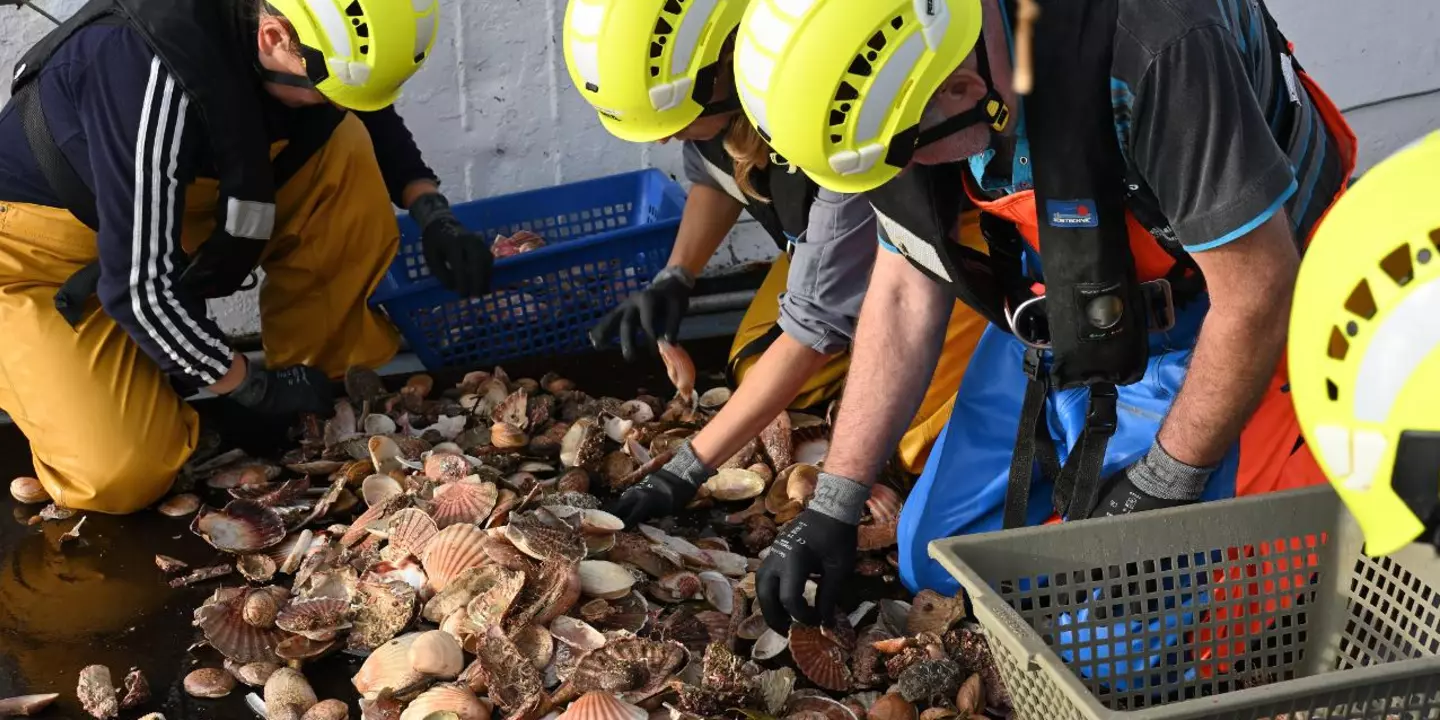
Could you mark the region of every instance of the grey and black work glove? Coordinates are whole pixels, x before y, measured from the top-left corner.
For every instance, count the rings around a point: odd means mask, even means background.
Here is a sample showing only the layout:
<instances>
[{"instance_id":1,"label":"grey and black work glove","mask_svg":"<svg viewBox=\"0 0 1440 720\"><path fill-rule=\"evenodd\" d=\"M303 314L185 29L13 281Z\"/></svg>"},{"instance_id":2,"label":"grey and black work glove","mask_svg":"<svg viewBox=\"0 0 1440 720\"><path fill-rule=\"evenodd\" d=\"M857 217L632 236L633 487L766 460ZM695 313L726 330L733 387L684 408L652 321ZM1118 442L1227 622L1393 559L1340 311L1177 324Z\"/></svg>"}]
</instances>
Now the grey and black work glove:
<instances>
[{"instance_id":1,"label":"grey and black work glove","mask_svg":"<svg viewBox=\"0 0 1440 720\"><path fill-rule=\"evenodd\" d=\"M427 265L434 276L447 288L465 297L478 297L490 291L494 261L493 254L484 239L467 228L457 219L446 198L438 193L428 193L417 198L410 204L409 213L422 230L422 246Z\"/></svg>"},{"instance_id":2,"label":"grey and black work glove","mask_svg":"<svg viewBox=\"0 0 1440 720\"><path fill-rule=\"evenodd\" d=\"M1133 465L1113 476L1103 491L1093 515L1099 517L1120 515L1179 506L1198 502L1211 475L1219 466L1194 467L1175 459L1162 447L1157 439L1145 456Z\"/></svg>"},{"instance_id":3,"label":"grey and black work glove","mask_svg":"<svg viewBox=\"0 0 1440 720\"><path fill-rule=\"evenodd\" d=\"M602 349L609 346L614 336L618 333L623 355L628 362L636 358L635 340L637 325L651 341L663 340L674 343L678 338L681 323L687 311L695 283L695 276L684 267L672 266L661 271L646 289L631 296L594 326L590 332L591 343Z\"/></svg>"},{"instance_id":4,"label":"grey and black work glove","mask_svg":"<svg viewBox=\"0 0 1440 720\"><path fill-rule=\"evenodd\" d=\"M275 416L288 416L306 413L328 417L334 413L334 403L331 383L325 373L312 367L296 365L277 370L272 370L251 366L245 378L236 389L225 396L231 400L258 413Z\"/></svg>"},{"instance_id":5,"label":"grey and black work glove","mask_svg":"<svg viewBox=\"0 0 1440 720\"><path fill-rule=\"evenodd\" d=\"M626 528L631 528L654 518L672 515L683 509L693 500L699 489L715 472L702 464L695 456L690 445L687 441L675 453L674 457L664 466L627 490L611 504L607 511L624 521Z\"/></svg>"},{"instance_id":6,"label":"grey and black work glove","mask_svg":"<svg viewBox=\"0 0 1440 720\"><path fill-rule=\"evenodd\" d=\"M835 606L844 583L853 573L856 563L859 521L870 492L866 486L843 477L821 472L814 496L805 510L784 528L771 547L756 577L756 589L762 613L768 626L777 633L786 634L793 620L810 626L831 625L834 621ZM805 584L812 575L819 575L815 607L810 606L804 596Z\"/></svg>"},{"instance_id":7,"label":"grey and black work glove","mask_svg":"<svg viewBox=\"0 0 1440 720\"><path fill-rule=\"evenodd\" d=\"M245 283L260 262L267 242L248 238L236 237L218 228L189 260L178 281L182 291L201 299L214 299L227 297L245 288Z\"/></svg>"}]
</instances>

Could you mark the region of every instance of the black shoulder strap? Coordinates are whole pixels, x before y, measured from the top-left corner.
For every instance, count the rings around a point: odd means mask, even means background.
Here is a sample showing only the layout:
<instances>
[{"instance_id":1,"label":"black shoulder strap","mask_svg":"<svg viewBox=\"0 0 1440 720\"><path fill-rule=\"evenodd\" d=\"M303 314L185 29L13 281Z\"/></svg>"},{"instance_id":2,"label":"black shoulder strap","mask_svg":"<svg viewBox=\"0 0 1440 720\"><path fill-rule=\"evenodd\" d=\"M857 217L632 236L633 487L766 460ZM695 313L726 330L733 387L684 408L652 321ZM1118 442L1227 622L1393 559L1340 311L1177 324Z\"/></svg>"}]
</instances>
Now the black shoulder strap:
<instances>
[{"instance_id":1,"label":"black shoulder strap","mask_svg":"<svg viewBox=\"0 0 1440 720\"><path fill-rule=\"evenodd\" d=\"M41 82L33 81L25 84L15 96L28 144L41 171L61 206L66 208L87 226L94 230L98 228L98 216L96 199L88 184L83 181L55 142L45 117L40 95Z\"/></svg>"}]
</instances>

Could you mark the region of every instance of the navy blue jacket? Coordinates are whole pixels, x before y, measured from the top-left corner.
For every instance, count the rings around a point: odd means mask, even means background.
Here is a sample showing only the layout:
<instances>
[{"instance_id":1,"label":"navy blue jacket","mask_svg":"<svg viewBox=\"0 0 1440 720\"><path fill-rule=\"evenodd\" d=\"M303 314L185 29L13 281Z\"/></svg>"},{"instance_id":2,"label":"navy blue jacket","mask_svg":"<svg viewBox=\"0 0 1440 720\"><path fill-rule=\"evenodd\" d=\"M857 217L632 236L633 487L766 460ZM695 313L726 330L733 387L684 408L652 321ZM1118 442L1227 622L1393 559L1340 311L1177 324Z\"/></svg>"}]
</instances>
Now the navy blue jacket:
<instances>
[{"instance_id":1,"label":"navy blue jacket","mask_svg":"<svg viewBox=\"0 0 1440 720\"><path fill-rule=\"evenodd\" d=\"M37 79L47 120L58 147L96 196L99 225L97 241L101 272L98 294L103 307L159 366L185 388L200 388L217 382L229 368L232 352L201 300L179 293L176 284L184 257L180 239L186 187L193 179L214 174L202 117L138 32L124 25L101 25L82 28L56 51ZM60 206L37 165L24 136L20 115L12 103L0 115L0 201ZM398 114L389 108L375 113L356 113L369 128L387 188L397 205L404 187L417 179L435 179ZM284 139L286 109L266 94L267 128L273 140Z\"/></svg>"}]
</instances>

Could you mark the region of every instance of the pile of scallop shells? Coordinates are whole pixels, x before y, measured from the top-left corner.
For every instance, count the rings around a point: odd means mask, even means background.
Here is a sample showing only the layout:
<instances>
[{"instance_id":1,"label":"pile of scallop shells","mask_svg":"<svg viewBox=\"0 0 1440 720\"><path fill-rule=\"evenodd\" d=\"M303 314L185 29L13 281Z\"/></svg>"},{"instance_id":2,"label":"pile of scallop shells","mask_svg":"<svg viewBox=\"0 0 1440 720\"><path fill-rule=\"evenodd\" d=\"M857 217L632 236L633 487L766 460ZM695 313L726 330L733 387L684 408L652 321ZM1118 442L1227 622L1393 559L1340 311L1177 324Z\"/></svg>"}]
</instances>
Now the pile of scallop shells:
<instances>
[{"instance_id":1,"label":"pile of scallop shells","mask_svg":"<svg viewBox=\"0 0 1440 720\"><path fill-rule=\"evenodd\" d=\"M591 398L560 377L511 380L503 370L468 374L456 388L437 393L429 376L416 376L394 393L371 371L352 369L333 419L307 421L299 447L274 466L232 453L190 469L191 479L230 496L222 507L203 507L186 495L169 498L160 508L172 516L197 512L190 528L230 561L177 578L176 586L220 579L221 586L193 614L203 641L225 658L224 667L198 669L184 686L200 698L225 695L238 683L261 690L246 697L254 712L271 719L348 718L345 697L321 702L304 678L306 668L336 652L365 657L353 682L364 718L392 720L487 720L495 718L606 720L735 716L842 720L1003 716L1008 703L979 634L961 627L964 602L924 594L911 604L900 601L863 602L829 630L795 626L785 637L767 629L754 600L754 572L778 530L808 503L828 446L825 418L786 412L718 471L684 516L628 530L601 505L660 466L728 400L728 390L695 391L694 367L680 347L661 347L676 393L674 400ZM895 527L902 499L893 488L878 484L861 531L861 574L893 578ZM183 562L156 558L168 572L184 573Z\"/></svg>"}]
</instances>

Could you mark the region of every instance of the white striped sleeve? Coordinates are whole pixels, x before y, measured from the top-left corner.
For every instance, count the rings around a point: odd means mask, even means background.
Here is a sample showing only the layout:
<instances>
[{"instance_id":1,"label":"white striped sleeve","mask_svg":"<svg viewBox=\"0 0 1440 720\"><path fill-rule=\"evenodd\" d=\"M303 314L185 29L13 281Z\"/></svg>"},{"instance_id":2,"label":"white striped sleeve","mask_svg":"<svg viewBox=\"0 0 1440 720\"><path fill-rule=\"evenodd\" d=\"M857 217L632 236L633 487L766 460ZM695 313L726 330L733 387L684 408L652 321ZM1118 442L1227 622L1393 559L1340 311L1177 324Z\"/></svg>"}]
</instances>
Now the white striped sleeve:
<instances>
[{"instance_id":1,"label":"white striped sleeve","mask_svg":"<svg viewBox=\"0 0 1440 720\"><path fill-rule=\"evenodd\" d=\"M190 144L197 129L190 100L171 73L152 54L137 107L125 107L123 102L114 102L100 114L117 115L133 127L128 156L123 162L129 171L129 182L120 183L120 172L108 182L96 177L97 202L100 212L99 246L102 264L101 299L107 311L163 370L192 386L202 387L219 382L230 366L232 353L215 323L206 316L204 302L178 293L175 287L184 258L181 236L185 186L192 174ZM121 163L116 147L104 161ZM98 151L91 137L92 164Z\"/></svg>"}]
</instances>

